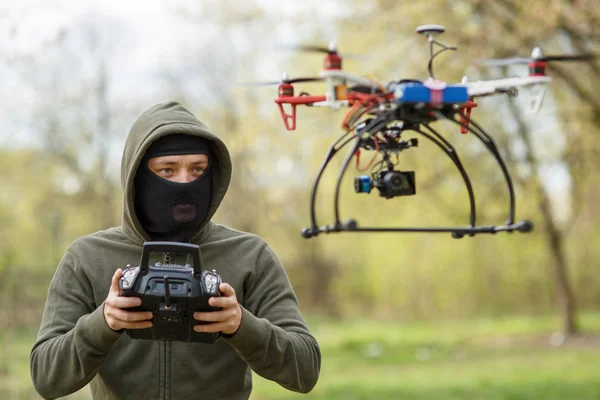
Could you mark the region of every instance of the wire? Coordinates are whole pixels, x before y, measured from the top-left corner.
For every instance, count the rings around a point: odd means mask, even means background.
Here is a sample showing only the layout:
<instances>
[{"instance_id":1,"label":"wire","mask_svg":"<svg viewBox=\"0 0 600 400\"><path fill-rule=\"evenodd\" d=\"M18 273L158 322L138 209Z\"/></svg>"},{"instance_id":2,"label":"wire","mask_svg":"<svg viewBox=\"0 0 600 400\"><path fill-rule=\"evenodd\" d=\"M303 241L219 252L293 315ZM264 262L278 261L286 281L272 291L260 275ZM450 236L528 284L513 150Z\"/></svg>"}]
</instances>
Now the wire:
<instances>
[{"instance_id":1,"label":"wire","mask_svg":"<svg viewBox=\"0 0 600 400\"><path fill-rule=\"evenodd\" d=\"M376 136L373 136L375 144L375 148L376 147L374 156L373 156L367 165L367 166L362 169L357 166L357 170L360 172L363 172L369 169L379 154L379 144Z\"/></svg>"},{"instance_id":2,"label":"wire","mask_svg":"<svg viewBox=\"0 0 600 400\"><path fill-rule=\"evenodd\" d=\"M347 131L351 130L349 122L348 122L351 117L354 117L360 108L363 107L362 103L360 103L356 102L346 114L342 122L342 128L346 129ZM361 112L358 117L354 118L352 122L356 121L362 114Z\"/></svg>"},{"instance_id":3,"label":"wire","mask_svg":"<svg viewBox=\"0 0 600 400\"><path fill-rule=\"evenodd\" d=\"M376 169L378 166L382 166L374 173L376 173L382 170L383 168L384 161L382 160L380 160L380 161L374 164L371 169L372 171Z\"/></svg>"},{"instance_id":4,"label":"wire","mask_svg":"<svg viewBox=\"0 0 600 400\"><path fill-rule=\"evenodd\" d=\"M386 91L385 87L379 82L375 80L369 76L368 75L364 75L363 77L376 85L381 89L382 93L385 93Z\"/></svg>"}]
</instances>

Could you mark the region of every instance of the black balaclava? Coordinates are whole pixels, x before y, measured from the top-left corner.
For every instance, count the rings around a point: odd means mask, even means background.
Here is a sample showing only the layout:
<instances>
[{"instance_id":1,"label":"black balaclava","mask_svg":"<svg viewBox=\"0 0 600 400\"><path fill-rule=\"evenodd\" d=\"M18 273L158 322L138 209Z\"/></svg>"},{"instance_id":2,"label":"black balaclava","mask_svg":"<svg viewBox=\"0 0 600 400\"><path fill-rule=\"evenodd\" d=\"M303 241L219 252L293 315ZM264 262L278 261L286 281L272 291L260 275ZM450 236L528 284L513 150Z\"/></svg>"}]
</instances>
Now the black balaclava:
<instances>
[{"instance_id":1,"label":"black balaclava","mask_svg":"<svg viewBox=\"0 0 600 400\"><path fill-rule=\"evenodd\" d=\"M166 241L188 242L198 231L208 213L210 205L212 182L212 156L208 139L190 135L178 134L172 134L160 138L151 144L138 167L135 178L135 193L134 198L136 214L143 227L153 240ZM208 166L201 176L190 182L186 183L173 182L158 176L149 169L148 164L149 159L161 156L186 154L206 154L209 158Z\"/></svg>"}]
</instances>

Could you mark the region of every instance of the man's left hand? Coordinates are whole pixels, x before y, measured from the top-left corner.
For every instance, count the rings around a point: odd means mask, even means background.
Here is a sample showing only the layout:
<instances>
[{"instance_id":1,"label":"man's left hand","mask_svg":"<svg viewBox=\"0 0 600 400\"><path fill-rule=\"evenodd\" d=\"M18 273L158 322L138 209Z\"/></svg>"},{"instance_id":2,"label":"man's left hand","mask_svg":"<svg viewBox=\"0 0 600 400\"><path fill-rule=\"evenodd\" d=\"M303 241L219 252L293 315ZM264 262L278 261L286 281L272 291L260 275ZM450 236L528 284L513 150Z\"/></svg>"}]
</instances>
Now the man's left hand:
<instances>
[{"instance_id":1,"label":"man's left hand","mask_svg":"<svg viewBox=\"0 0 600 400\"><path fill-rule=\"evenodd\" d=\"M236 297L235 290L228 283L221 283L219 288L222 295L219 297L211 297L209 300L209 305L223 308L219 311L201 312L195 312L193 315L196 320L210 323L194 326L195 332L211 332L209 333L221 332L228 335L234 334L239 328L242 316L242 312Z\"/></svg>"}]
</instances>

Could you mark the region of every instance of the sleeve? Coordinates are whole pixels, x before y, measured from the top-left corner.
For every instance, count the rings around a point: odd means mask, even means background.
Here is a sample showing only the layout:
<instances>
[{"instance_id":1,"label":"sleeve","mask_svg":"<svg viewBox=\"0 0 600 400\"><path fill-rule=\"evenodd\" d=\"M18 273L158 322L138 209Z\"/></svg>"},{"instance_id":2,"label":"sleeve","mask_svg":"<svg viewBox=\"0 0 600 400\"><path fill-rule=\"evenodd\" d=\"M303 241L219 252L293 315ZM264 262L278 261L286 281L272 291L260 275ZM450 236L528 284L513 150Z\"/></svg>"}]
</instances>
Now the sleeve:
<instances>
[{"instance_id":1,"label":"sleeve","mask_svg":"<svg viewBox=\"0 0 600 400\"><path fill-rule=\"evenodd\" d=\"M50 284L39 332L30 354L30 370L33 383L39 394L45 398L57 398L75 392L85 386L95 375L105 361L110 350L121 334L109 328L103 314L104 303L97 306L94 298L92 286L73 253L67 250Z\"/></svg>"},{"instance_id":2,"label":"sleeve","mask_svg":"<svg viewBox=\"0 0 600 400\"><path fill-rule=\"evenodd\" d=\"M286 273L273 251L265 244L257 260L256 272L245 293L241 325L234 336L222 338L235 348L240 357L244 359L255 373L267 379L271 380L292 391L304 393L310 392L316 384L320 373L321 355L317 341L311 334L300 312L297 299Z\"/></svg>"}]
</instances>

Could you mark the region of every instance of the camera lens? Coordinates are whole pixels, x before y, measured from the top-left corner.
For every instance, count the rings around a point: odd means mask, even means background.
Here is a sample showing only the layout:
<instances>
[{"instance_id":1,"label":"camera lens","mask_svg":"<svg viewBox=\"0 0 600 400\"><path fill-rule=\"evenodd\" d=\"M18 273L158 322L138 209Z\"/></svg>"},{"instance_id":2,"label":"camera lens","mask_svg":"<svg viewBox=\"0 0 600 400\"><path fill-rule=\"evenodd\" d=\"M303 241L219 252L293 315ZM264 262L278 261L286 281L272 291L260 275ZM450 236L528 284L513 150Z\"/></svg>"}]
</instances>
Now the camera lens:
<instances>
[{"instance_id":1,"label":"camera lens","mask_svg":"<svg viewBox=\"0 0 600 400\"><path fill-rule=\"evenodd\" d=\"M396 173L389 173L393 175L391 175L388 181L391 190L398 190L406 187L406 181L403 175Z\"/></svg>"}]
</instances>

